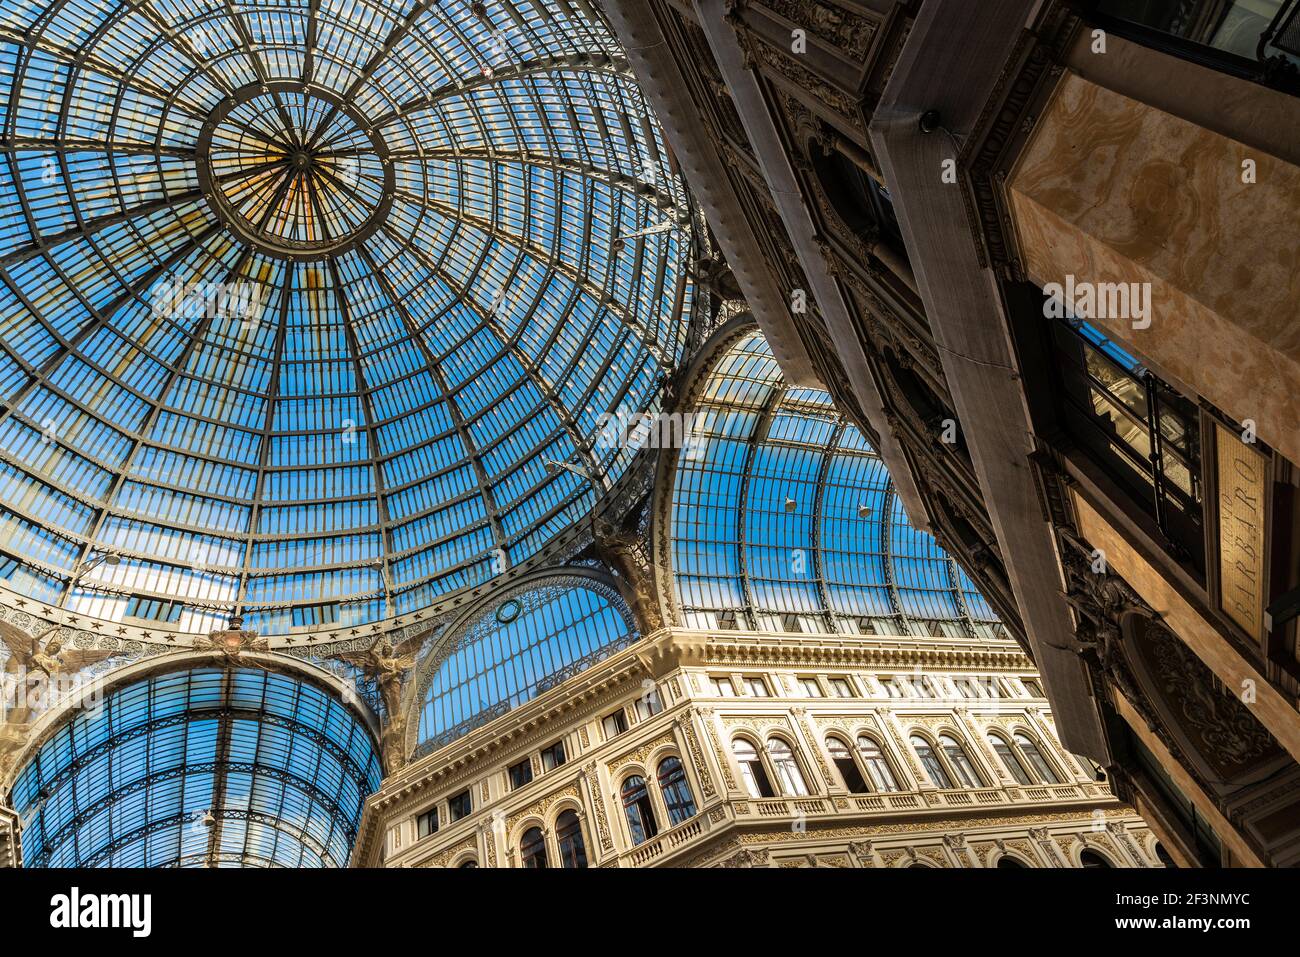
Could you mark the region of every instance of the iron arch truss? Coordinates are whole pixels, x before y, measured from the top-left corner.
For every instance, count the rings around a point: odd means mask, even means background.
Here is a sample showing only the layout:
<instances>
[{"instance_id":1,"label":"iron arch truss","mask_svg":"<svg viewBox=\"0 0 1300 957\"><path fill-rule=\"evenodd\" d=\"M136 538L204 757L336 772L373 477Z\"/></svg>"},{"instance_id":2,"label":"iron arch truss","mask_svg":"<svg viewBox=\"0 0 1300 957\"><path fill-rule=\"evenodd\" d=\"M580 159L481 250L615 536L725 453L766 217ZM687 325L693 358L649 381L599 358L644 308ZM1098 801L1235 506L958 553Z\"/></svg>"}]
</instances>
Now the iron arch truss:
<instances>
[{"instance_id":1,"label":"iron arch truss","mask_svg":"<svg viewBox=\"0 0 1300 957\"><path fill-rule=\"evenodd\" d=\"M377 742L362 717L325 688L290 674L257 669L204 666L132 680L73 712L26 760L11 789L12 804L23 820L22 841L26 867L243 867L345 867L356 837L364 800L381 785L381 768Z\"/></svg>"},{"instance_id":2,"label":"iron arch truss","mask_svg":"<svg viewBox=\"0 0 1300 957\"><path fill-rule=\"evenodd\" d=\"M968 577L928 534L910 525L884 463L857 428L836 411L828 392L787 385L762 334L753 330L724 351L706 375L692 412L691 441L676 457L671 518L672 555L676 600L685 626L706 629L729 627L826 633L877 633L937 637L993 636L1002 626Z\"/></svg>"},{"instance_id":3,"label":"iron arch truss","mask_svg":"<svg viewBox=\"0 0 1300 957\"><path fill-rule=\"evenodd\" d=\"M631 463L624 449L597 447L602 413L647 409L683 356L690 308L691 204L617 41L590 7L531 0L478 7L418 0L276 0L248 3L0 1L0 188L11 199L0 218L0 579L26 595L112 621L162 613L169 630L203 634L239 610L249 628L270 636L310 627L357 626L422 610L530 558L582 516ZM79 576L92 557L110 552L122 560Z\"/></svg>"}]
</instances>

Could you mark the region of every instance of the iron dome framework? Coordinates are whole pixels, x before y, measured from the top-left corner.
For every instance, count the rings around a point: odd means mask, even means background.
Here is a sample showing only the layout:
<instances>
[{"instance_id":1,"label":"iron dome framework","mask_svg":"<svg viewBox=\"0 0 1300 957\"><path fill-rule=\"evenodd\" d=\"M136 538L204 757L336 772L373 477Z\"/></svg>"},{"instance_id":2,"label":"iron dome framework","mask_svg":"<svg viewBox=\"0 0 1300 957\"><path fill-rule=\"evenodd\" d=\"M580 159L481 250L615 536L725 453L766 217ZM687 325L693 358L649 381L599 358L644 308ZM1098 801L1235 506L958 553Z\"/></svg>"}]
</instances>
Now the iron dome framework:
<instances>
[{"instance_id":1,"label":"iron dome framework","mask_svg":"<svg viewBox=\"0 0 1300 957\"><path fill-rule=\"evenodd\" d=\"M965 573L928 534L910 525L884 463L859 430L836 410L828 392L787 385L763 335L754 330L724 351L707 377L694 411L691 442L677 457L671 522L676 595L685 626L851 634L868 632L929 637L991 637L1002 632L996 616Z\"/></svg>"},{"instance_id":2,"label":"iron dome framework","mask_svg":"<svg viewBox=\"0 0 1300 957\"><path fill-rule=\"evenodd\" d=\"M103 619L148 618L179 632L208 632L235 609L263 636L309 627L362 624L419 610L523 561L582 516L630 464L630 451L597 446L601 412L647 408L682 355L692 292L687 280L689 202L617 43L596 15L546 0L487 5L382 0L152 0L113 2L0 0L0 189L8 199L0 218L0 574L17 592ZM95 557L122 557L82 575Z\"/></svg>"},{"instance_id":3,"label":"iron dome framework","mask_svg":"<svg viewBox=\"0 0 1300 957\"><path fill-rule=\"evenodd\" d=\"M113 689L96 707L80 710L54 733L24 765L11 791L12 804L24 822L21 834L25 867L346 867L366 797L378 789L382 775L377 743L363 721L334 694L296 677L261 670L205 667L147 678Z\"/></svg>"}]
</instances>

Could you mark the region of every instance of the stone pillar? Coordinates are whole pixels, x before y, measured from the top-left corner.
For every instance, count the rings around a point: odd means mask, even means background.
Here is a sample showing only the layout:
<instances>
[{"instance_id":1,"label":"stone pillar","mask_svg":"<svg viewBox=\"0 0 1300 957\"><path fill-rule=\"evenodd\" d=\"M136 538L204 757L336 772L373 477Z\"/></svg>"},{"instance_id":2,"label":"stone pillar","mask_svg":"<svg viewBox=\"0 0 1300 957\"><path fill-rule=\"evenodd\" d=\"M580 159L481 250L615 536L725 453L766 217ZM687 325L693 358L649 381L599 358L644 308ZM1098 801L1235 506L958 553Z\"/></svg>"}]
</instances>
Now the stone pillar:
<instances>
[{"instance_id":1,"label":"stone pillar","mask_svg":"<svg viewBox=\"0 0 1300 957\"><path fill-rule=\"evenodd\" d=\"M920 10L870 125L871 142L889 187L943 365L945 375L1036 662L1055 712L1059 714L1066 747L1109 765L1110 752L1083 665L1070 650L1074 628L1070 609L1065 600L1054 536L1038 510L1025 504L1038 502L1038 488L1027 458L1034 445L1018 362L1013 351L997 276L983 265L976 238L971 234L965 191L959 183L945 185L941 172L964 155L961 135L977 126L995 85L1039 4L1034 0L1004 0L996 4L954 0L927 0ZM937 116L937 123L920 123L925 115Z\"/></svg>"},{"instance_id":2,"label":"stone pillar","mask_svg":"<svg viewBox=\"0 0 1300 957\"><path fill-rule=\"evenodd\" d=\"M0 803L0 868L15 867L21 866L21 845L19 839L19 820L17 814L5 804Z\"/></svg>"}]
</instances>

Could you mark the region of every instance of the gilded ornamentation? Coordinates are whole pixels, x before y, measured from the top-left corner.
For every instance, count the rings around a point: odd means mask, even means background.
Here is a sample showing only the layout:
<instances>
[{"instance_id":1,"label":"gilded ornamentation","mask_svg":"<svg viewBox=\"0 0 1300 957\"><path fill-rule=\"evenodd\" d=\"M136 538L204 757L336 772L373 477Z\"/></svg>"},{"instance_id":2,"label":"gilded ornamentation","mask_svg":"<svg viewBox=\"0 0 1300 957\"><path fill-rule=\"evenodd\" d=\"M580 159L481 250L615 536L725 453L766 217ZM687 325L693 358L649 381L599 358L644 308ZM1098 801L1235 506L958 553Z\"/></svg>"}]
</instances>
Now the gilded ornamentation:
<instances>
[{"instance_id":1,"label":"gilded ornamentation","mask_svg":"<svg viewBox=\"0 0 1300 957\"><path fill-rule=\"evenodd\" d=\"M715 796L716 792L709 770L708 765L693 729L689 723L680 721L679 726L688 748L692 762L700 781L702 796L706 801Z\"/></svg>"},{"instance_id":2,"label":"gilded ornamentation","mask_svg":"<svg viewBox=\"0 0 1300 957\"><path fill-rule=\"evenodd\" d=\"M590 762L584 768L586 782L589 789L597 827L598 838L603 849L608 852L613 849L613 842L603 796L599 783L598 770L595 762Z\"/></svg>"},{"instance_id":3,"label":"gilded ornamentation","mask_svg":"<svg viewBox=\"0 0 1300 957\"><path fill-rule=\"evenodd\" d=\"M512 835L517 825L523 820L529 817L535 816L545 820L549 810L558 800L570 798L581 801L577 785L569 784L509 816L505 829L507 837Z\"/></svg>"},{"instance_id":4,"label":"gilded ornamentation","mask_svg":"<svg viewBox=\"0 0 1300 957\"><path fill-rule=\"evenodd\" d=\"M617 776L621 769L630 764L641 764L644 768L647 758L656 750L662 747L677 744L671 731L661 735L614 759L608 763L611 774Z\"/></svg>"}]
</instances>

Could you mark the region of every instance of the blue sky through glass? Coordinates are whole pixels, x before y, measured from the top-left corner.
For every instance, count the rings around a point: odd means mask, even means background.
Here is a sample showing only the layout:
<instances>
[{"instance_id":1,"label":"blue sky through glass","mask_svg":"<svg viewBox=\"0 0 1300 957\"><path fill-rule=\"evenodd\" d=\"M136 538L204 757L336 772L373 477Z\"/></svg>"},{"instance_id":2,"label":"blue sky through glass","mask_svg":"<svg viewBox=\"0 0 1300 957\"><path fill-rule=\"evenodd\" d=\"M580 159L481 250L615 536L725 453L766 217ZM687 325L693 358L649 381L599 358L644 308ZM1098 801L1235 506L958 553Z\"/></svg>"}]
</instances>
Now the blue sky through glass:
<instances>
[{"instance_id":1,"label":"blue sky through glass","mask_svg":"<svg viewBox=\"0 0 1300 957\"><path fill-rule=\"evenodd\" d=\"M528 558L582 515L631 460L626 450L594 448L602 411L645 408L682 353L691 292L684 273L689 241L678 226L616 243L617 238L680 222L688 200L616 41L603 26L548 0L522 0L480 18L464 3L278 0L238 7L216 0L147 0L137 4L0 1L0 119L9 145L0 162L0 543L18 565L0 564L13 589L55 601L81 561L110 549L124 558L80 581L69 607L120 620L132 595L182 600L178 631L207 632L237 606L261 634L283 634L296 626L355 625L417 610ZM213 307L203 290L237 287L253 306L248 314ZM572 461L590 476L544 469L545 460ZM303 152L311 178L283 178Z\"/></svg>"},{"instance_id":2,"label":"blue sky through glass","mask_svg":"<svg viewBox=\"0 0 1300 957\"><path fill-rule=\"evenodd\" d=\"M870 629L883 633L946 636L992 635L998 619L968 578L927 533L915 529L907 519L882 461L858 430L834 409L830 396L821 390L788 387L761 333L745 336L719 360L700 401L693 445L678 459L672 520L674 569L678 600L687 626L712 629L725 621L766 630L855 633Z\"/></svg>"},{"instance_id":3,"label":"blue sky through glass","mask_svg":"<svg viewBox=\"0 0 1300 957\"><path fill-rule=\"evenodd\" d=\"M12 791L13 805L25 822L22 834L24 865L31 867L121 866L269 866L284 867L347 866L365 798L379 787L382 773L376 743L367 728L332 693L285 675L249 670L200 669L141 680L110 692L96 709L79 712L47 741L19 773Z\"/></svg>"}]
</instances>

